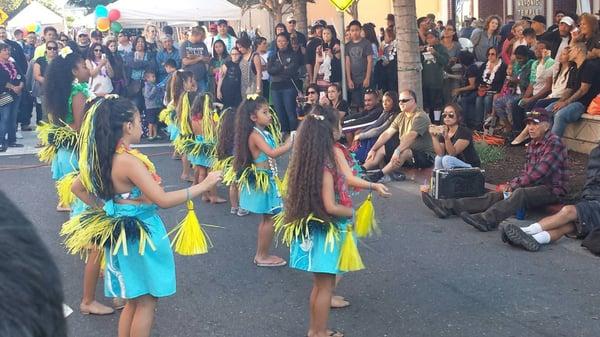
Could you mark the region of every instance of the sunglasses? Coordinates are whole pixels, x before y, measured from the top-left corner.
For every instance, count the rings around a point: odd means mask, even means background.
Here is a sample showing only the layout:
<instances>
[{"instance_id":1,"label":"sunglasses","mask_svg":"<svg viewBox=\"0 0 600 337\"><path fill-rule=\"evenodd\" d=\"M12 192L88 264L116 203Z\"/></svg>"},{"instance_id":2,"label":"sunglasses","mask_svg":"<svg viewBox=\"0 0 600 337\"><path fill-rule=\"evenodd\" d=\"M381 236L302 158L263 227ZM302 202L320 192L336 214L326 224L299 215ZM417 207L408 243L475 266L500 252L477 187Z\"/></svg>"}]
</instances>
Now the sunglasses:
<instances>
[{"instance_id":1,"label":"sunglasses","mask_svg":"<svg viewBox=\"0 0 600 337\"><path fill-rule=\"evenodd\" d=\"M68 42L68 39L64 38L66 39L62 39L59 41L64 42Z\"/></svg>"},{"instance_id":2,"label":"sunglasses","mask_svg":"<svg viewBox=\"0 0 600 337\"><path fill-rule=\"evenodd\" d=\"M412 98L408 98L406 99L400 99L399 102L402 103L406 103L412 100Z\"/></svg>"},{"instance_id":3,"label":"sunglasses","mask_svg":"<svg viewBox=\"0 0 600 337\"><path fill-rule=\"evenodd\" d=\"M316 94L316 91L307 91L308 96L309 95L314 94Z\"/></svg>"},{"instance_id":4,"label":"sunglasses","mask_svg":"<svg viewBox=\"0 0 600 337\"><path fill-rule=\"evenodd\" d=\"M441 115L445 118L454 118L455 116L455 114L453 113L445 113Z\"/></svg>"},{"instance_id":5,"label":"sunglasses","mask_svg":"<svg viewBox=\"0 0 600 337\"><path fill-rule=\"evenodd\" d=\"M103 50L99 49L95 49L94 52L100 52Z\"/></svg>"},{"instance_id":6,"label":"sunglasses","mask_svg":"<svg viewBox=\"0 0 600 337\"><path fill-rule=\"evenodd\" d=\"M46 50L50 51L54 51L58 50L58 47L47 47Z\"/></svg>"}]
</instances>

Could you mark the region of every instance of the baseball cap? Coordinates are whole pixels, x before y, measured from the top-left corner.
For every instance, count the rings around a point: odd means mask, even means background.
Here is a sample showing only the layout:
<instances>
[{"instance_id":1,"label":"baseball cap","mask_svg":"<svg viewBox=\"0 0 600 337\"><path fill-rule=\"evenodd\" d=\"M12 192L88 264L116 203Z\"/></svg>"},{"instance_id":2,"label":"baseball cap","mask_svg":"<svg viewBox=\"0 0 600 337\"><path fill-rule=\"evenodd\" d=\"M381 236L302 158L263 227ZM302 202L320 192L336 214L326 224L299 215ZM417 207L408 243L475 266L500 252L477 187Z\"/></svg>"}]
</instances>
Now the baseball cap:
<instances>
[{"instance_id":1,"label":"baseball cap","mask_svg":"<svg viewBox=\"0 0 600 337\"><path fill-rule=\"evenodd\" d=\"M543 108L536 108L531 111L527 112L526 113L526 117L525 122L531 121L535 123L548 122L552 119L552 116L550 112Z\"/></svg>"},{"instance_id":2,"label":"baseball cap","mask_svg":"<svg viewBox=\"0 0 600 337\"><path fill-rule=\"evenodd\" d=\"M537 15L533 17L532 21L540 23L545 25L546 23L546 18L542 15Z\"/></svg>"},{"instance_id":3,"label":"baseball cap","mask_svg":"<svg viewBox=\"0 0 600 337\"><path fill-rule=\"evenodd\" d=\"M437 38L439 37L439 35L437 31L433 29L431 29L426 32L426 35L432 35Z\"/></svg>"},{"instance_id":4,"label":"baseball cap","mask_svg":"<svg viewBox=\"0 0 600 337\"><path fill-rule=\"evenodd\" d=\"M86 29L82 29L77 32L77 36L85 35L89 35L89 33Z\"/></svg>"},{"instance_id":5,"label":"baseball cap","mask_svg":"<svg viewBox=\"0 0 600 337\"><path fill-rule=\"evenodd\" d=\"M571 17L567 16L564 16L560 21L560 23L564 23L570 26L574 26L574 21Z\"/></svg>"},{"instance_id":6,"label":"baseball cap","mask_svg":"<svg viewBox=\"0 0 600 337\"><path fill-rule=\"evenodd\" d=\"M296 20L293 15L289 15L288 17L287 15L286 22L288 22L288 23L293 21L296 22Z\"/></svg>"},{"instance_id":7,"label":"baseball cap","mask_svg":"<svg viewBox=\"0 0 600 337\"><path fill-rule=\"evenodd\" d=\"M312 26L315 27L323 27L327 26L327 25L326 21L322 20L316 20L313 24Z\"/></svg>"}]
</instances>

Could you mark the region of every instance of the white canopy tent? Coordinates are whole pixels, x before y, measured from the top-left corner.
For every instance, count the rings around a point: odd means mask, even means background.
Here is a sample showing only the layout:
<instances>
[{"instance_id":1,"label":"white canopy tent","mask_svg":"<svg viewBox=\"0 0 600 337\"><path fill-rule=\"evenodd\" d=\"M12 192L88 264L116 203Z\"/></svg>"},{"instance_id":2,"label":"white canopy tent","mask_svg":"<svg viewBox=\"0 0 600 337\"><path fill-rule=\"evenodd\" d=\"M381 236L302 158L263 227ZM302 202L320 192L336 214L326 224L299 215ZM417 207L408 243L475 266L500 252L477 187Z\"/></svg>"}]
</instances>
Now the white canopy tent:
<instances>
[{"instance_id":1,"label":"white canopy tent","mask_svg":"<svg viewBox=\"0 0 600 337\"><path fill-rule=\"evenodd\" d=\"M30 24L38 22L43 28L47 26L53 26L61 31L64 25L63 18L38 2L32 2L8 22L6 27L10 30L13 30L19 28L21 29Z\"/></svg>"},{"instance_id":2,"label":"white canopy tent","mask_svg":"<svg viewBox=\"0 0 600 337\"><path fill-rule=\"evenodd\" d=\"M117 9L121 12L121 17L118 21L126 28L133 28L142 27L149 22L166 22L172 25L188 25L193 24L198 21L215 21L220 19L233 20L239 20L241 16L241 9L226 0L173 0L163 1L131 0L120 0L107 6L108 9ZM75 23L89 28L93 28L95 20L95 15L93 12Z\"/></svg>"}]
</instances>

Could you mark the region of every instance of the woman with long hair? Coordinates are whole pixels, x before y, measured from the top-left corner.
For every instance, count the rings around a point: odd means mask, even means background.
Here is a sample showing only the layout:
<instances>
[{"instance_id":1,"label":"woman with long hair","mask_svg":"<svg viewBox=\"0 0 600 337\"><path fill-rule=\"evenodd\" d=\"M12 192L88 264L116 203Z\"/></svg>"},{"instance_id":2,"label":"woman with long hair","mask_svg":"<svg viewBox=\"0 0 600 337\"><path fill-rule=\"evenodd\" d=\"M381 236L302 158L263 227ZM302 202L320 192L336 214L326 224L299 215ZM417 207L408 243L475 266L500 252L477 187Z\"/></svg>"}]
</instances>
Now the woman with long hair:
<instances>
[{"instance_id":1,"label":"woman with long hair","mask_svg":"<svg viewBox=\"0 0 600 337\"><path fill-rule=\"evenodd\" d=\"M492 47L497 49L499 46L499 42L500 38L499 34L501 21L500 16L492 15L486 18L483 28L478 28L474 30L470 38L470 39L473 44L473 52L477 61L484 62L487 60L487 50Z\"/></svg>"},{"instance_id":2,"label":"woman with long hair","mask_svg":"<svg viewBox=\"0 0 600 337\"><path fill-rule=\"evenodd\" d=\"M7 44L0 42L0 94L5 95L5 99L10 100L10 102L3 104L0 108L0 152L6 152L8 147L24 147L16 142L16 131L19 100L24 84L23 80L17 69L17 65L11 60L11 47Z\"/></svg>"},{"instance_id":3,"label":"woman with long hair","mask_svg":"<svg viewBox=\"0 0 600 337\"><path fill-rule=\"evenodd\" d=\"M260 57L252 48L252 41L247 37L242 37L235 42L241 55L239 65L241 73L241 95L244 96L254 94L260 94L262 91L262 81L261 77L262 71L262 65Z\"/></svg>"},{"instance_id":4,"label":"woman with long hair","mask_svg":"<svg viewBox=\"0 0 600 337\"><path fill-rule=\"evenodd\" d=\"M84 123L87 132L81 140L81 171L73 186L73 192L91 208L79 217L63 225L62 234L66 236L65 244L71 252L78 253L91 246L104 250L106 265L104 278L106 295L126 299L126 303L119 320L118 336L150 336L158 298L174 295L176 280L173 255L164 225L157 211L157 207L168 208L185 203L212 188L221 178L220 172L213 172L200 184L176 191L165 192L160 184L160 179L152 162L139 151L132 149L131 145L139 143L142 134L140 113L132 102L126 99L109 97L95 101L87 113ZM111 235L121 226L121 230L120 239ZM106 237L105 242L99 242L97 237ZM91 216L95 217L93 221L85 221Z\"/></svg>"},{"instance_id":5,"label":"woman with long hair","mask_svg":"<svg viewBox=\"0 0 600 337\"><path fill-rule=\"evenodd\" d=\"M583 13L579 19L579 25L580 31L574 30L573 29L572 34L574 38L574 42L584 42L588 50L586 58L589 59L595 59L600 57L600 29L598 19L595 15L588 13Z\"/></svg>"},{"instance_id":6,"label":"woman with long hair","mask_svg":"<svg viewBox=\"0 0 600 337\"><path fill-rule=\"evenodd\" d=\"M253 261L256 265L262 267L276 267L285 265L286 261L280 257L269 254L274 232L273 223L273 216L281 211L282 203L278 183L279 177L275 159L289 151L292 146L291 137L282 145L278 145L279 131L273 122L274 117L270 113L268 103L261 95L244 100L237 110L235 133L233 169L236 174L236 182L240 190L240 207L251 212L262 216L258 229L257 250Z\"/></svg>"},{"instance_id":7,"label":"woman with long hair","mask_svg":"<svg viewBox=\"0 0 600 337\"><path fill-rule=\"evenodd\" d=\"M131 70L128 87L127 88L127 97L133 100L139 111L144 111L144 105L142 93L144 73L146 69L151 68L156 70L155 59L153 55L147 50L147 46L145 38L141 36L135 38L133 46L134 51L128 59L127 61L127 65Z\"/></svg>"},{"instance_id":8,"label":"woman with long hair","mask_svg":"<svg viewBox=\"0 0 600 337\"><path fill-rule=\"evenodd\" d=\"M224 107L229 107L236 109L242 101L241 88L242 76L240 66L241 54L238 48L234 46L230 53L230 59L225 61L221 66L219 80L217 86L217 98L223 103Z\"/></svg>"},{"instance_id":9,"label":"woman with long hair","mask_svg":"<svg viewBox=\"0 0 600 337\"><path fill-rule=\"evenodd\" d=\"M460 85L460 76L462 69L458 61L458 55L462 48L458 40L458 34L454 25L447 24L441 34L440 44L445 47L448 53L449 59L448 63L445 68L444 86L443 87L444 101L448 102L452 100L451 92Z\"/></svg>"},{"instance_id":10,"label":"woman with long hair","mask_svg":"<svg viewBox=\"0 0 600 337\"><path fill-rule=\"evenodd\" d=\"M320 101L321 105L328 105L340 113L340 117L342 120L347 113L348 115L349 107L348 102L343 99L341 86L335 83L330 85L327 89L326 94Z\"/></svg>"},{"instance_id":11,"label":"woman with long hair","mask_svg":"<svg viewBox=\"0 0 600 337\"><path fill-rule=\"evenodd\" d=\"M127 83L127 78L126 71L123 58L118 51L118 43L116 39L109 39L106 43L107 54L108 60L110 65L113 70L113 76L111 77L113 86L113 93L120 95L124 95L126 91Z\"/></svg>"},{"instance_id":12,"label":"woman with long hair","mask_svg":"<svg viewBox=\"0 0 600 337\"><path fill-rule=\"evenodd\" d=\"M260 56L261 67L262 71L260 75L262 83L262 96L268 100L270 96L269 80L270 76L267 70L267 64L270 51L268 50L268 46L267 39L263 37L257 37L255 40L256 49L256 53Z\"/></svg>"},{"instance_id":13,"label":"woman with long hair","mask_svg":"<svg viewBox=\"0 0 600 337\"><path fill-rule=\"evenodd\" d=\"M339 43L335 35L335 29L331 26L327 26L323 28L322 37L323 43L316 48L314 66L315 73L312 81L318 85L320 91L324 91L333 83L341 83L341 51Z\"/></svg>"},{"instance_id":14,"label":"woman with long hair","mask_svg":"<svg viewBox=\"0 0 600 337\"><path fill-rule=\"evenodd\" d=\"M527 28L527 21L517 21L513 26L511 30L511 34L509 36L504 42L501 48L501 55L502 61L506 64L511 63L513 58L512 55L516 48L521 45L528 45L523 34L524 29Z\"/></svg>"},{"instance_id":15,"label":"woman with long hair","mask_svg":"<svg viewBox=\"0 0 600 337\"><path fill-rule=\"evenodd\" d=\"M108 50L99 43L92 43L89 49L86 59L86 66L90 72L89 89L97 96L103 96L107 94L111 94L113 92L112 77L114 76L114 72L108 57Z\"/></svg>"},{"instance_id":16,"label":"woman with long hair","mask_svg":"<svg viewBox=\"0 0 600 337\"><path fill-rule=\"evenodd\" d=\"M209 66L209 72L213 76L209 76L209 87L210 92L216 96L217 90L216 92L217 86L221 77L221 68L224 63L228 60L229 56L225 43L221 40L214 40L212 47L212 57Z\"/></svg>"},{"instance_id":17,"label":"woman with long hair","mask_svg":"<svg viewBox=\"0 0 600 337\"><path fill-rule=\"evenodd\" d=\"M467 126L478 130L482 128L482 121L487 117L484 117L492 111L493 96L501 91L506 75L507 67L498 56L498 52L495 47L488 48L487 61L480 67L480 74L477 78L477 84L478 88L477 95L475 102L475 107L474 114L465 114L465 121Z\"/></svg>"},{"instance_id":18,"label":"woman with long hair","mask_svg":"<svg viewBox=\"0 0 600 337\"><path fill-rule=\"evenodd\" d=\"M42 121L47 122L47 113L44 113L42 102L44 101L44 92L42 89L45 82L45 76L48 65L58 56L58 45L56 41L50 41L46 43L46 49L44 57L38 58L33 65L33 77L35 84L32 89L32 96L35 98L36 110L38 125Z\"/></svg>"},{"instance_id":19,"label":"woman with long hair","mask_svg":"<svg viewBox=\"0 0 600 337\"><path fill-rule=\"evenodd\" d=\"M158 29L155 25L151 24L147 24L144 28L143 32L143 36L145 40L146 46L146 51L154 56L158 53L159 47L160 42L158 38Z\"/></svg>"}]
</instances>

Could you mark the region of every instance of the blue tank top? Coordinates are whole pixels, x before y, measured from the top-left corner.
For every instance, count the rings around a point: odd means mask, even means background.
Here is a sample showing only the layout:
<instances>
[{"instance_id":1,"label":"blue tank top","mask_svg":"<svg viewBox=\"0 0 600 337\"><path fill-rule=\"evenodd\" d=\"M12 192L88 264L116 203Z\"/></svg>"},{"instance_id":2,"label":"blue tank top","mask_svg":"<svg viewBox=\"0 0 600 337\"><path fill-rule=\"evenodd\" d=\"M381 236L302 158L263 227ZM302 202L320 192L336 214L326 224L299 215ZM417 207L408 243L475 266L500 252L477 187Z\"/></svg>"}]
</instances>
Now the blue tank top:
<instances>
[{"instance_id":1,"label":"blue tank top","mask_svg":"<svg viewBox=\"0 0 600 337\"><path fill-rule=\"evenodd\" d=\"M269 132L265 131L262 130L256 127L254 127L254 131L255 129L264 139L271 148L275 148L276 147L276 143L273 137ZM262 150L254 161L256 163L260 163L268 161L268 157Z\"/></svg>"}]
</instances>

